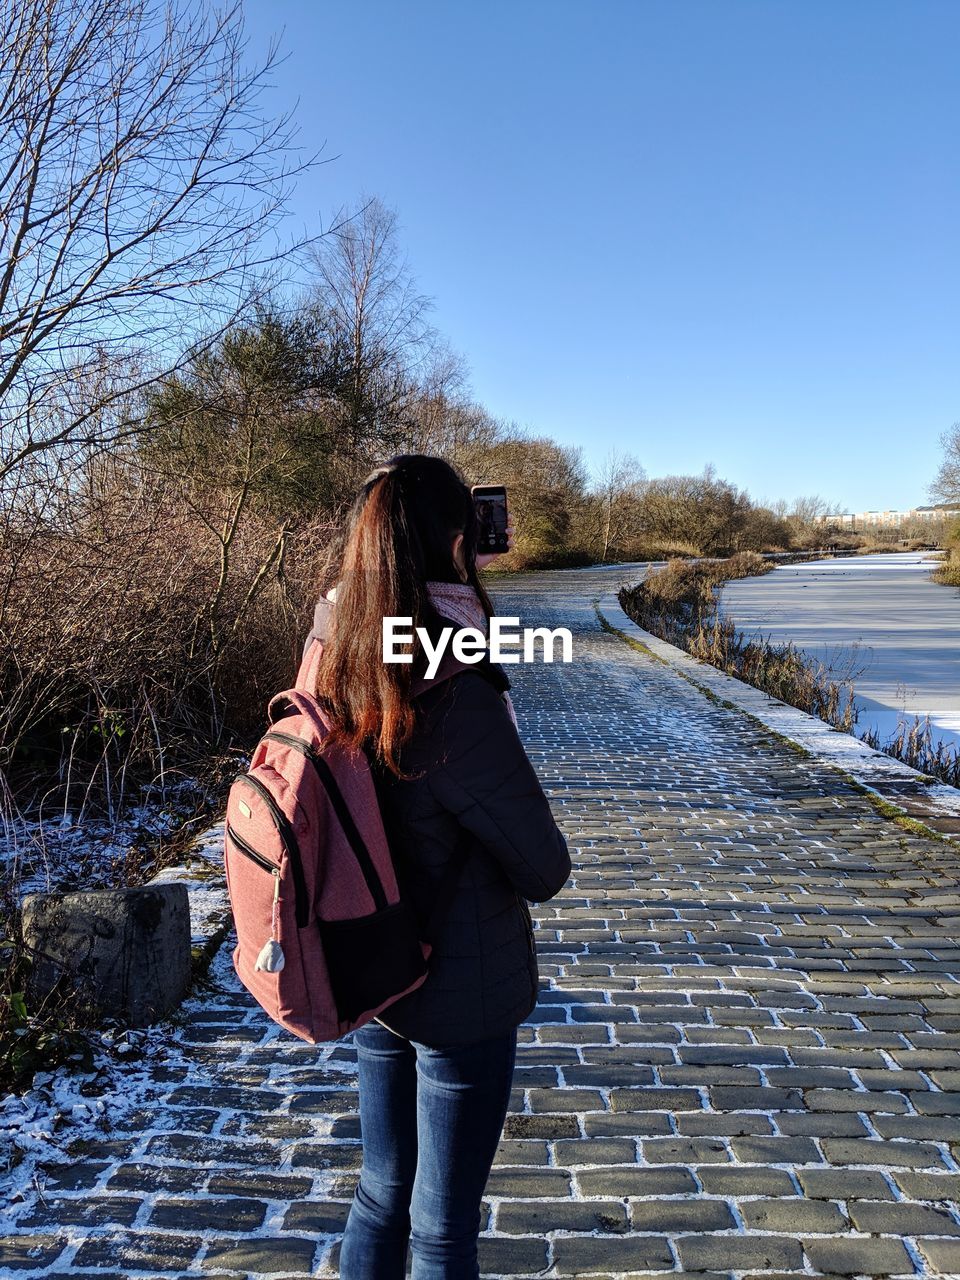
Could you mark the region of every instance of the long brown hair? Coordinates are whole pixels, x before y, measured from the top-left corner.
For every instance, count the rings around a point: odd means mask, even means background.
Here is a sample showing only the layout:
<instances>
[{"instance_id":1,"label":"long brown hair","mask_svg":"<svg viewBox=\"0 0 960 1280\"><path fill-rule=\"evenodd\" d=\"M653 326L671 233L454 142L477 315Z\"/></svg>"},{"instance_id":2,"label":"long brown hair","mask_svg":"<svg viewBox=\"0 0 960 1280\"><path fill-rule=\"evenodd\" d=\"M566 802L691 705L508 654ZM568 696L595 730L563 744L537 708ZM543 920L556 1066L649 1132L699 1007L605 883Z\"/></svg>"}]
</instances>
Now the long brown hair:
<instances>
[{"instance_id":1,"label":"long brown hair","mask_svg":"<svg viewBox=\"0 0 960 1280\"><path fill-rule=\"evenodd\" d=\"M340 559L333 624L319 666L318 693L329 710L338 739L354 749L371 748L379 760L399 776L398 752L412 732L415 718L411 695L412 680L424 670L425 658L418 640L413 645L413 664L386 664L382 658L382 619L388 616L411 617L413 628L429 625L435 618L425 584L431 580L462 582L453 558L452 543L458 532L464 534L463 555L468 582L475 588L488 618L493 610L476 570L478 523L470 490L452 466L442 459L426 455L398 455L368 475L353 506Z\"/></svg>"}]
</instances>

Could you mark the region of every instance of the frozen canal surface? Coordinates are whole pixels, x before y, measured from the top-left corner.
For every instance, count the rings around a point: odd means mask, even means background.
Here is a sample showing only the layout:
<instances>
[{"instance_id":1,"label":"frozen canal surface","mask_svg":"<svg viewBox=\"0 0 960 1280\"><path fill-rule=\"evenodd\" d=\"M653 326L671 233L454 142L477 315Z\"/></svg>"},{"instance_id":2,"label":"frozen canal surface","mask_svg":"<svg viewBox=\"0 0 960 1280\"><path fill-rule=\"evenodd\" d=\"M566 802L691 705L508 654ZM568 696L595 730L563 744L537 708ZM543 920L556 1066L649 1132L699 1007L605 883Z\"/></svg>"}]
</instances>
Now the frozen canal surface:
<instances>
[{"instance_id":1,"label":"frozen canal surface","mask_svg":"<svg viewBox=\"0 0 960 1280\"><path fill-rule=\"evenodd\" d=\"M960 590L929 581L930 562L922 552L854 557L781 566L763 577L733 582L722 590L722 608L747 635L759 632L777 642L791 641L812 656L831 665L838 674L861 670L855 682L860 714L857 733L876 726L884 740L894 733L899 719L930 715L934 737L960 745Z\"/></svg>"}]
</instances>

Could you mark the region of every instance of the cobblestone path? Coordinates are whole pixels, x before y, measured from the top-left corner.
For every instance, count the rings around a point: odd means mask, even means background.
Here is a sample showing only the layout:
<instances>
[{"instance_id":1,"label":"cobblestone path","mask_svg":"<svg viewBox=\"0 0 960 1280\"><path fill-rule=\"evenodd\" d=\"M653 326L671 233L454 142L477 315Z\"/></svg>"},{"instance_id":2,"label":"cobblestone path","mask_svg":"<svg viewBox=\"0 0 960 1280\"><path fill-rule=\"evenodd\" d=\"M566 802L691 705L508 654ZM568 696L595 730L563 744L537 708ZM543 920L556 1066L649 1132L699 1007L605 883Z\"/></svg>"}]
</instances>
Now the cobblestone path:
<instances>
[{"instance_id":1,"label":"cobblestone path","mask_svg":"<svg viewBox=\"0 0 960 1280\"><path fill-rule=\"evenodd\" d=\"M485 1276L635 1277L668 1273L720 1277L960 1275L960 964L957 848L904 832L881 816L834 771L802 757L741 714L712 703L681 677L597 626L590 599L611 576L581 572L524 579L498 598L498 612L574 628L574 664L518 668L514 685L523 734L574 851L574 876L560 897L536 909L544 983L540 1005L522 1032L513 1103L486 1201L482 1256ZM350 1043L317 1050L276 1031L236 987L225 948L175 1034L183 1049L154 1073L141 1106L116 1118L116 1134L49 1173L43 1204L16 1228L28 1232L2 1259L20 1276L336 1276L336 1243L360 1159Z\"/></svg>"}]
</instances>

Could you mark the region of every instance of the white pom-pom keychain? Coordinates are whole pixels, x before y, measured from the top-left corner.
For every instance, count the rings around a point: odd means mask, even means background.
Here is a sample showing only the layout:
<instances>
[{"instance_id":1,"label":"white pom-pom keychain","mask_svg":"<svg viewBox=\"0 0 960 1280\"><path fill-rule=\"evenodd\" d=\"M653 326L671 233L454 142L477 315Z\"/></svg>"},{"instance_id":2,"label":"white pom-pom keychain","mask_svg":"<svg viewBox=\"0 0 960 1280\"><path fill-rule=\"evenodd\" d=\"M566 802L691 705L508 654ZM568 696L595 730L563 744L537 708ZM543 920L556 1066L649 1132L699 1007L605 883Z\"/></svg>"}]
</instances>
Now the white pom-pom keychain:
<instances>
[{"instance_id":1,"label":"white pom-pom keychain","mask_svg":"<svg viewBox=\"0 0 960 1280\"><path fill-rule=\"evenodd\" d=\"M271 937L264 945L259 954L255 963L255 970L271 972L277 972L283 969L285 963L285 959L281 945L277 939L279 910L278 903L279 898L280 876L279 870L275 870L273 874L275 882L272 910L271 929Z\"/></svg>"}]
</instances>

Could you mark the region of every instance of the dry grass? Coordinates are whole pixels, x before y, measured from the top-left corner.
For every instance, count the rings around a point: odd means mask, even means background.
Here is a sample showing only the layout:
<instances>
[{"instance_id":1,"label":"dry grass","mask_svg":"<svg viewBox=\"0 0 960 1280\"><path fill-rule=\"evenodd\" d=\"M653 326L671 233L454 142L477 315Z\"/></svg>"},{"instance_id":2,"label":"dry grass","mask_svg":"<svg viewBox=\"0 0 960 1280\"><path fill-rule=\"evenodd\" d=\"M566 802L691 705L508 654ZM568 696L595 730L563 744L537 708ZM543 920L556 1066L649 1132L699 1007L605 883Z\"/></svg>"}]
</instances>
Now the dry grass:
<instances>
[{"instance_id":1,"label":"dry grass","mask_svg":"<svg viewBox=\"0 0 960 1280\"><path fill-rule=\"evenodd\" d=\"M715 590L725 581L764 574L775 566L755 552L744 552L724 560L670 560L663 569L648 574L644 582L626 592L625 597L631 604L624 609L641 625L666 639L700 630L715 611ZM652 625L640 618L630 609L642 614Z\"/></svg>"},{"instance_id":2,"label":"dry grass","mask_svg":"<svg viewBox=\"0 0 960 1280\"><path fill-rule=\"evenodd\" d=\"M862 735L864 741L877 750L893 756L921 772L956 787L960 787L960 751L942 740L934 738L930 716L922 718L916 716L911 723L901 722L892 738L884 742L876 731L871 730Z\"/></svg>"},{"instance_id":3,"label":"dry grass","mask_svg":"<svg viewBox=\"0 0 960 1280\"><path fill-rule=\"evenodd\" d=\"M807 658L790 643L775 645L762 638L748 639L738 631L732 621L714 616L712 624L701 627L689 637L687 648L691 654L760 689L777 699L812 713L843 732L852 732L858 719L851 678L836 679L828 668Z\"/></svg>"}]
</instances>

